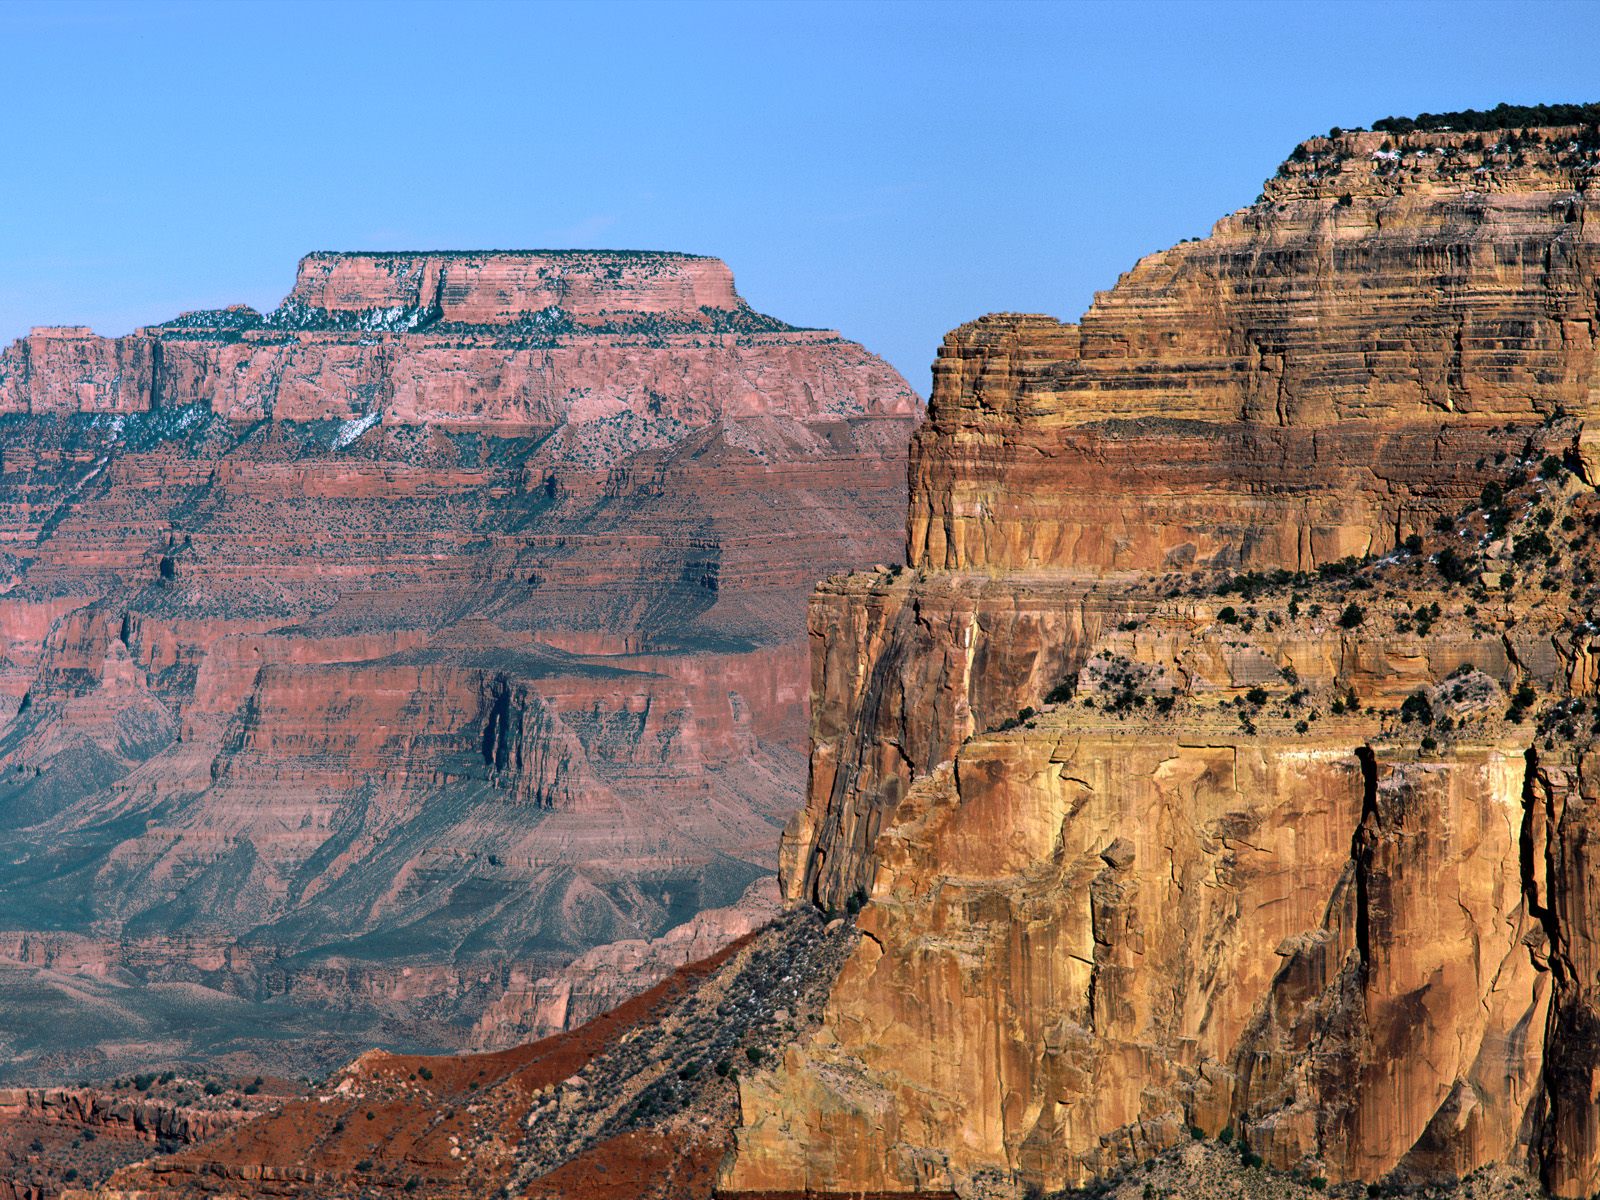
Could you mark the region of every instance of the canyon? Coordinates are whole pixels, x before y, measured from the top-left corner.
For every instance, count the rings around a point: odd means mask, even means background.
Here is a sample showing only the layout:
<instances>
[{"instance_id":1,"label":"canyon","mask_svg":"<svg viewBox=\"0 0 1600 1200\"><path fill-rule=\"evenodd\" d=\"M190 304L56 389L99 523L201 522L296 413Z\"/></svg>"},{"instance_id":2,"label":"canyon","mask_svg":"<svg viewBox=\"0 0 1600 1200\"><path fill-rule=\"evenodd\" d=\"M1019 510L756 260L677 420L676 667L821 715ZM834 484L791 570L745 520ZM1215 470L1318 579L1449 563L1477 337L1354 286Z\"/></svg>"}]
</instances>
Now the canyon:
<instances>
[{"instance_id":1,"label":"canyon","mask_svg":"<svg viewBox=\"0 0 1600 1200\"><path fill-rule=\"evenodd\" d=\"M120 1168L74 1196L142 1200L245 1195L638 1196L773 1200L825 1197L1278 1196L1411 1194L1588 1197L1600 1189L1600 912L1591 883L1600 798L1600 282L1600 125L1455 129L1333 131L1300 144L1255 201L1195 239L1141 259L1074 324L1035 314L991 314L949 333L939 351L927 413L911 441L903 564L843 571L810 597L810 783L778 847L782 913L757 882L740 903L750 931L726 913L576 960L583 987L555 974L505 990L466 1055L424 1057L375 1051L211 1139ZM480 318L505 312L503 274L482 298L449 292L421 265L386 291L319 266L302 294L324 308L366 289L348 323L443 321L452 304ZM526 704L488 693L478 757L491 772L517 761ZM611 974L636 957L683 964L614 1009ZM519 1046L563 1010L588 1023ZM530 788L543 797L562 776L540 767Z\"/></svg>"},{"instance_id":2,"label":"canyon","mask_svg":"<svg viewBox=\"0 0 1600 1200\"><path fill-rule=\"evenodd\" d=\"M439 1049L554 1033L769 918L777 831L803 796L806 721L805 597L820 575L893 558L905 494L905 447L922 403L895 370L835 332L792 327L749 308L720 260L654 252L311 253L279 308L199 311L116 338L77 328L38 328L0 354L0 906L0 1059L10 1080L66 1081L199 1060L237 1072L318 1073L373 1045ZM619 941L630 949L575 968L584 952Z\"/></svg>"}]
</instances>

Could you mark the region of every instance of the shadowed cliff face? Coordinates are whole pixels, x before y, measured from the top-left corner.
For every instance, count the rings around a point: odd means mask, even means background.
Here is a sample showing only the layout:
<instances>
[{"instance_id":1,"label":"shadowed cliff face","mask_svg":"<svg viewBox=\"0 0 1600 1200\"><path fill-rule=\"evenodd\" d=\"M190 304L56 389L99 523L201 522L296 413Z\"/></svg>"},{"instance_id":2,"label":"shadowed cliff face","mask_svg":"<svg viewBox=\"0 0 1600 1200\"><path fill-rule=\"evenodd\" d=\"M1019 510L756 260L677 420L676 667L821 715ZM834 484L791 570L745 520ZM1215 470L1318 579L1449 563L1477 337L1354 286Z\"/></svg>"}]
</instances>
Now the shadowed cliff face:
<instances>
[{"instance_id":1,"label":"shadowed cliff face","mask_svg":"<svg viewBox=\"0 0 1600 1200\"><path fill-rule=\"evenodd\" d=\"M806 712L803 597L821 573L894 556L904 496L904 447L920 404L893 369L833 332L797 330L748 309L719 261L667 253L312 254L279 310L195 313L123 338L41 329L0 354L0 815L8 852L0 866L0 968L22 980L0 1018L0 1042L13 1071L75 1075L205 1051L260 1053L297 1073L374 1040L453 1045L506 987L617 938L647 939L735 899L771 867L777 830L801 800ZM65 996L119 1016L64 1042L49 1017ZM271 1043L291 1033L316 1047L305 1064Z\"/></svg>"},{"instance_id":2,"label":"shadowed cliff face","mask_svg":"<svg viewBox=\"0 0 1600 1200\"><path fill-rule=\"evenodd\" d=\"M1600 1073L1591 945L1600 927L1588 880L1594 789L1596 421L1600 421L1600 225L1592 201L1598 151L1592 130L1538 130L1538 137L1352 134L1305 143L1253 206L1219 222L1212 236L1142 259L1073 326L1039 316L988 316L946 337L928 417L913 442L907 570L850 575L823 585L811 601L813 766L807 806L785 833L783 876L789 898L837 909L862 898L862 940L831 991L821 1030L742 1087L743 1127L722 1184L730 1193L881 1190L1009 1194L1079 1183L1226 1125L1269 1164L1335 1180L1437 1180L1498 1160L1528 1165L1556 1195L1587 1196L1600 1187L1594 1080Z\"/></svg>"}]
</instances>

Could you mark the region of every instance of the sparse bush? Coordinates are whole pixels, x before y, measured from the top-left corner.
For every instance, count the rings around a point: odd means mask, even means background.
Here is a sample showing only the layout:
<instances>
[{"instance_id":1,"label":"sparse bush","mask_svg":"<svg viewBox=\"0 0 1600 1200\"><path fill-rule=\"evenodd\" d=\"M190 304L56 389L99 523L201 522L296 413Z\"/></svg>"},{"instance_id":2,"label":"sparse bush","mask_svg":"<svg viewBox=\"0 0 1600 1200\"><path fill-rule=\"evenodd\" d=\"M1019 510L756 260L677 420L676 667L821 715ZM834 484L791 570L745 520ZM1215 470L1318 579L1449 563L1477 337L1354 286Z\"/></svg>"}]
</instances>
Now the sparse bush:
<instances>
[{"instance_id":1,"label":"sparse bush","mask_svg":"<svg viewBox=\"0 0 1600 1200\"><path fill-rule=\"evenodd\" d=\"M1365 612L1361 605L1353 602L1345 607L1338 620L1338 624L1344 629L1353 629L1361 625L1365 619Z\"/></svg>"},{"instance_id":2,"label":"sparse bush","mask_svg":"<svg viewBox=\"0 0 1600 1200\"><path fill-rule=\"evenodd\" d=\"M1436 555L1435 564L1443 578L1452 583L1462 583L1470 576L1470 570L1457 551L1451 547L1445 547Z\"/></svg>"},{"instance_id":3,"label":"sparse bush","mask_svg":"<svg viewBox=\"0 0 1600 1200\"><path fill-rule=\"evenodd\" d=\"M1406 723L1417 721L1427 724L1432 722L1433 712L1430 704L1425 694L1420 690L1411 694L1403 701L1400 711L1402 721Z\"/></svg>"}]
</instances>

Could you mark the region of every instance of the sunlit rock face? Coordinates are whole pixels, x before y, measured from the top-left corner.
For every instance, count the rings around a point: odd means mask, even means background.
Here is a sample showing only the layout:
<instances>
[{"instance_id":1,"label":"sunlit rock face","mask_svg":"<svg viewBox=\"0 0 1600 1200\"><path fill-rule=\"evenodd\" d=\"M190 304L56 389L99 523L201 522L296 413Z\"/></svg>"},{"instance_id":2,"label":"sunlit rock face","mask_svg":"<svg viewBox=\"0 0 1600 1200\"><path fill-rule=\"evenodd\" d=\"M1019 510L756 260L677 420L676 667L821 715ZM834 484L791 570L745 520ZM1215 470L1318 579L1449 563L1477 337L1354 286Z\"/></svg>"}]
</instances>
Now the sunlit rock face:
<instances>
[{"instance_id":1,"label":"sunlit rock face","mask_svg":"<svg viewBox=\"0 0 1600 1200\"><path fill-rule=\"evenodd\" d=\"M1549 128L1529 134L1348 134L1305 142L1254 205L1219 222L1211 236L1142 259L1074 325L1026 314L988 316L950 333L939 353L929 416L913 441L906 569L853 574L825 583L812 598L812 765L808 804L785 833L782 879L790 902L860 910L863 939L832 990L820 1032L741 1084L743 1125L722 1181L729 1192L950 1191L987 1196L1079 1184L1169 1146L1224 1130L1268 1164L1334 1180L1433 1181L1500 1160L1527 1166L1558 1196L1600 1190L1593 830L1600 792L1590 740L1595 701L1593 432L1600 415L1600 237L1593 133Z\"/></svg>"},{"instance_id":2,"label":"sunlit rock face","mask_svg":"<svg viewBox=\"0 0 1600 1200\"><path fill-rule=\"evenodd\" d=\"M778 829L802 801L806 718L805 597L819 576L898 554L909 434L922 405L895 370L835 332L795 328L748 308L721 261L689 255L618 252L311 254L279 309L198 312L115 339L76 329L39 329L0 354L0 809L8 852L0 876L10 961L49 997L79 980L133 1028L54 1045L47 999L0 1012L17 1072L129 1067L198 1049L260 1051L293 1033L329 1063L374 1040L452 1045L513 978L530 979L603 942L656 938L707 908L729 905L773 865ZM161 982L202 985L266 1008L227 1008L214 993L134 986Z\"/></svg>"}]
</instances>

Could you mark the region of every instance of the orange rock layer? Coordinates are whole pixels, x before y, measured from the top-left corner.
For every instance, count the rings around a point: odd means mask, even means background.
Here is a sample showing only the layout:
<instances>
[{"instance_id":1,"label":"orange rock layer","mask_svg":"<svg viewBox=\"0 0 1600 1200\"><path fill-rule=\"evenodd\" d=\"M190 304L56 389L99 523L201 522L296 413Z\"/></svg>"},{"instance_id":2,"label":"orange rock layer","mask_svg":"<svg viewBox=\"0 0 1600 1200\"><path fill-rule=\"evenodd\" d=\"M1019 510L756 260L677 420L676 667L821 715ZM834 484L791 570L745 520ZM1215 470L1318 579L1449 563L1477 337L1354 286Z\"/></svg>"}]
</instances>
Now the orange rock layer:
<instances>
[{"instance_id":1,"label":"orange rock layer","mask_svg":"<svg viewBox=\"0 0 1600 1200\"><path fill-rule=\"evenodd\" d=\"M1306 142L1253 206L1219 222L1211 236L1142 259L1073 326L1038 316L989 316L951 333L940 351L929 417L913 443L907 570L853 575L822 586L811 601L813 765L808 803L784 836L783 879L790 900L861 909L862 940L830 994L821 1029L741 1087L743 1123L721 1185L730 1192L1017 1194L1083 1183L1202 1132L1229 1130L1272 1165L1338 1181L1436 1181L1496 1160L1528 1164L1557 1196L1600 1190L1599 1052L1590 851L1598 791L1585 711L1595 690L1593 434L1600 417L1600 219L1593 131L1547 129L1535 137L1351 134ZM1213 593L1239 571L1263 571L1230 601Z\"/></svg>"}]
</instances>

